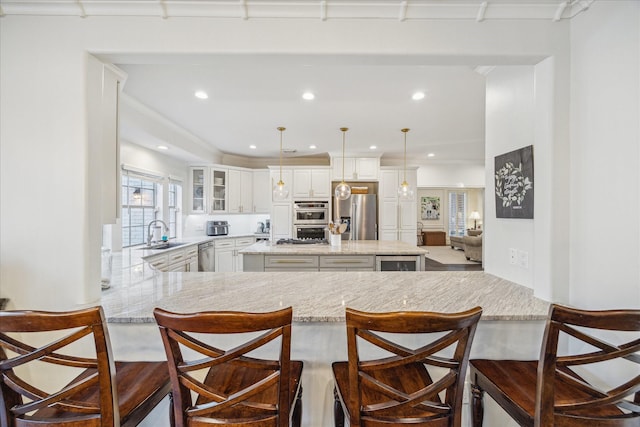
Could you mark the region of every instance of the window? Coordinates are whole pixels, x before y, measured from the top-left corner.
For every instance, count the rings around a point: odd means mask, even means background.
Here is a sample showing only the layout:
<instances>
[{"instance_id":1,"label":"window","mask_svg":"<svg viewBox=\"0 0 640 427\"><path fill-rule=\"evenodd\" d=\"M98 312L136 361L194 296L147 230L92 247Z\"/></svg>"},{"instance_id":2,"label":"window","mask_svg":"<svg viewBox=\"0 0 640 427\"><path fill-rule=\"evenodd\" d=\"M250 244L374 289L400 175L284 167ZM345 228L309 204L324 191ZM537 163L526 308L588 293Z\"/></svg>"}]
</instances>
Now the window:
<instances>
[{"instance_id":1,"label":"window","mask_svg":"<svg viewBox=\"0 0 640 427\"><path fill-rule=\"evenodd\" d=\"M168 220L169 230L169 238L176 238L179 224L182 195L182 187L180 183L171 179L168 188L168 206L169 216Z\"/></svg>"},{"instance_id":2,"label":"window","mask_svg":"<svg viewBox=\"0 0 640 427\"><path fill-rule=\"evenodd\" d=\"M466 192L449 192L449 212L448 216L449 220L449 236L464 236L466 227L466 222L467 214L466 216L467 204L467 196Z\"/></svg>"},{"instance_id":3,"label":"window","mask_svg":"<svg viewBox=\"0 0 640 427\"><path fill-rule=\"evenodd\" d=\"M146 243L147 235L147 226L151 220L156 219L157 209L157 195L159 185L155 182L140 176L125 172L122 176L122 246L127 247Z\"/></svg>"}]
</instances>

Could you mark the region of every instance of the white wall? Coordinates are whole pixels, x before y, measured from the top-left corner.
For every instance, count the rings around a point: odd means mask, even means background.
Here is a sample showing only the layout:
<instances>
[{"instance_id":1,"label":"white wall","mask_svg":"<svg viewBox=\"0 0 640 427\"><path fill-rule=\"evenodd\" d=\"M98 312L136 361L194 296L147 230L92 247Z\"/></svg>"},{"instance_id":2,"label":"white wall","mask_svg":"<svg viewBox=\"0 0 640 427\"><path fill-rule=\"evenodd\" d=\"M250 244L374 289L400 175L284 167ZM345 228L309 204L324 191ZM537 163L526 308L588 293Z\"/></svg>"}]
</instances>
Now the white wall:
<instances>
[{"instance_id":1,"label":"white wall","mask_svg":"<svg viewBox=\"0 0 640 427\"><path fill-rule=\"evenodd\" d=\"M485 188L485 164L445 164L429 163L419 167L417 171L417 187L472 187Z\"/></svg>"},{"instance_id":2,"label":"white wall","mask_svg":"<svg viewBox=\"0 0 640 427\"><path fill-rule=\"evenodd\" d=\"M486 161L486 177L487 187L486 198L483 245L484 254L483 263L485 271L526 286L533 288L533 269L520 267L509 263L509 250L514 249L527 252L529 256L529 266L533 265L535 255L533 251L534 219L510 219L496 218L494 186L494 160L495 156L534 144L534 66L505 66L495 68L487 77L486 116L486 143L485 147ZM537 163L546 159L539 159L534 145L534 191L538 191L536 179L536 172ZM538 213L537 206L534 205L534 218Z\"/></svg>"},{"instance_id":3,"label":"white wall","mask_svg":"<svg viewBox=\"0 0 640 427\"><path fill-rule=\"evenodd\" d=\"M87 138L86 53L169 52L195 53L244 52L343 54L429 55L433 63L473 63L490 61L494 63L532 62L549 55L568 59L568 23L545 21L492 22L434 21L426 25L422 22L362 21L268 21L216 20L181 18L165 20L151 17L93 17L89 18L20 16L3 16L0 28L0 94L0 167L0 187L2 198L0 209L0 294L11 298L13 307L66 308L87 300L87 289L92 286L90 277L99 276L100 236L88 195L97 188L89 188L87 172L93 159L89 156ZM556 87L567 87L569 67L561 62L556 67ZM55 251L48 245L33 245L44 238L55 243Z\"/></svg>"},{"instance_id":4,"label":"white wall","mask_svg":"<svg viewBox=\"0 0 640 427\"><path fill-rule=\"evenodd\" d=\"M578 16L571 24L571 240L571 301L574 305L587 308L640 307L640 231L639 227L640 169L640 2L597 2L591 6L589 13Z\"/></svg>"}]
</instances>

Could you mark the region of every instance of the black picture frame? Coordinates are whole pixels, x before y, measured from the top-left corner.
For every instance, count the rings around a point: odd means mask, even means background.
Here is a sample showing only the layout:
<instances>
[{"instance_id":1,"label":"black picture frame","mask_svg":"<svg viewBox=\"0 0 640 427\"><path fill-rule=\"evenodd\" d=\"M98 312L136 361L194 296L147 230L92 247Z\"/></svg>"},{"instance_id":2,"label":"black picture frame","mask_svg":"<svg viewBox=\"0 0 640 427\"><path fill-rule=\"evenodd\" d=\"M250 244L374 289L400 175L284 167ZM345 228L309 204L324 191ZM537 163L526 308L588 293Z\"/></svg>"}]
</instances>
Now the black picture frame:
<instances>
[{"instance_id":1,"label":"black picture frame","mask_svg":"<svg viewBox=\"0 0 640 427\"><path fill-rule=\"evenodd\" d=\"M534 219L534 177L533 144L495 157L495 170L494 168L496 214L496 218L511 218Z\"/></svg>"}]
</instances>

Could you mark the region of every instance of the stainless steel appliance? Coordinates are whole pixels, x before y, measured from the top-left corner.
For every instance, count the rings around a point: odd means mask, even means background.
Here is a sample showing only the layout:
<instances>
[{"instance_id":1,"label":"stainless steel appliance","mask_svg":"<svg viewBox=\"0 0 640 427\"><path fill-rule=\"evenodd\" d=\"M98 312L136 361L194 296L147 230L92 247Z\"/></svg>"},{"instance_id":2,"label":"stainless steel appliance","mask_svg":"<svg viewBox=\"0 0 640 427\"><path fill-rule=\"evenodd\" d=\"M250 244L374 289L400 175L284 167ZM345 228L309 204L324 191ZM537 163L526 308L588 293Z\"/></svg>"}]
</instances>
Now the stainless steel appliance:
<instances>
[{"instance_id":1,"label":"stainless steel appliance","mask_svg":"<svg viewBox=\"0 0 640 427\"><path fill-rule=\"evenodd\" d=\"M198 271L206 271L211 272L215 271L214 245L214 241L210 241L198 245Z\"/></svg>"},{"instance_id":2,"label":"stainless steel appliance","mask_svg":"<svg viewBox=\"0 0 640 427\"><path fill-rule=\"evenodd\" d=\"M390 256L376 256L376 271L422 271L423 269L420 256L396 256Z\"/></svg>"},{"instance_id":3,"label":"stainless steel appliance","mask_svg":"<svg viewBox=\"0 0 640 427\"><path fill-rule=\"evenodd\" d=\"M214 236L227 235L229 230L229 225L227 221L207 221L206 232L207 236Z\"/></svg>"},{"instance_id":4,"label":"stainless steel appliance","mask_svg":"<svg viewBox=\"0 0 640 427\"><path fill-rule=\"evenodd\" d=\"M293 221L294 225L327 225L329 221L329 201L294 201L294 216Z\"/></svg>"},{"instance_id":5,"label":"stainless steel appliance","mask_svg":"<svg viewBox=\"0 0 640 427\"><path fill-rule=\"evenodd\" d=\"M377 240L377 198L375 194L352 194L347 200L338 200L334 198L334 202L333 206L334 212L333 219L334 223L347 222L347 229L342 235L342 240Z\"/></svg>"},{"instance_id":6,"label":"stainless steel appliance","mask_svg":"<svg viewBox=\"0 0 640 427\"><path fill-rule=\"evenodd\" d=\"M321 225L317 226L313 225L294 225L296 239L326 239L327 225Z\"/></svg>"}]
</instances>

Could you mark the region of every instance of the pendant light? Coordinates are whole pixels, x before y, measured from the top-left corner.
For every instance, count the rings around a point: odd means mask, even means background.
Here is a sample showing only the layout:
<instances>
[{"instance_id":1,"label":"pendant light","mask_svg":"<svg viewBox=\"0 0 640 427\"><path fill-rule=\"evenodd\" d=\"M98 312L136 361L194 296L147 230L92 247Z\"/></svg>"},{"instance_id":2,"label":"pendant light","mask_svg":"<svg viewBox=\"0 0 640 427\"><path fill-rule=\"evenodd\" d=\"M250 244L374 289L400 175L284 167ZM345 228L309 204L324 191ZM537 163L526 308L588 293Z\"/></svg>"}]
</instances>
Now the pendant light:
<instances>
[{"instance_id":1,"label":"pendant light","mask_svg":"<svg viewBox=\"0 0 640 427\"><path fill-rule=\"evenodd\" d=\"M289 192L284 183L282 179L282 143L283 131L287 129L284 127L278 127L277 130L280 131L280 171L279 180L273 189L273 196L274 200L283 200L287 199Z\"/></svg>"},{"instance_id":2,"label":"pendant light","mask_svg":"<svg viewBox=\"0 0 640 427\"><path fill-rule=\"evenodd\" d=\"M344 200L348 199L351 195L351 190L350 186L346 183L344 179L345 175L344 173L345 163L345 139L346 131L348 131L348 128L344 127L339 129L342 131L342 181L335 189L335 196L337 200Z\"/></svg>"},{"instance_id":3,"label":"pendant light","mask_svg":"<svg viewBox=\"0 0 640 427\"><path fill-rule=\"evenodd\" d=\"M403 180L402 184L398 187L398 195L401 200L413 200L414 192L406 180L406 138L407 132L411 129L405 128L401 129L404 135L404 173Z\"/></svg>"}]
</instances>

